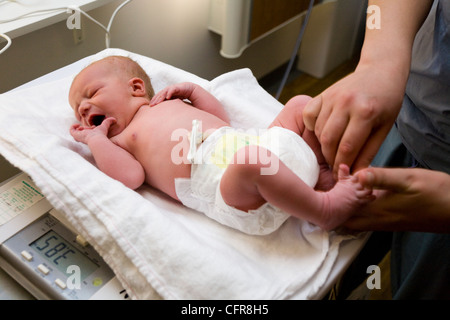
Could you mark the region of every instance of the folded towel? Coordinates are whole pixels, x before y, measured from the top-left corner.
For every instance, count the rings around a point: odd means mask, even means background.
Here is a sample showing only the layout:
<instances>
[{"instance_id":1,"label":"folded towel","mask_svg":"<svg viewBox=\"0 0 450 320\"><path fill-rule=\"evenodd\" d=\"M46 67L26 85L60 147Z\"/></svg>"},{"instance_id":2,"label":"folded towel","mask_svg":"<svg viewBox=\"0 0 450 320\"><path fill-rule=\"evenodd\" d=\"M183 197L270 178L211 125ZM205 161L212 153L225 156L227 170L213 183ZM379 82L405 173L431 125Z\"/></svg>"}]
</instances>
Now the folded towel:
<instances>
[{"instance_id":1,"label":"folded towel","mask_svg":"<svg viewBox=\"0 0 450 320\"><path fill-rule=\"evenodd\" d=\"M74 76L91 61L113 54L126 55L138 61L150 75L156 91L172 83L187 81L196 82L214 94L225 106L234 126L244 128L266 128L283 106L260 87L250 70L244 69L231 72L209 81L153 59L118 49L107 49L93 56L81 60L56 72L57 80L27 87L0 95L0 153L14 165L29 174L48 199L95 248L110 266L133 299L303 299L314 298L327 279L339 252L339 245L345 237L326 232L315 226L295 218L289 218L280 229L267 236L250 236L224 226L184 206L158 191L144 185L135 192L97 170L88 147L77 142L69 135L69 128L76 120L67 101L68 90Z\"/></svg>"}]
</instances>

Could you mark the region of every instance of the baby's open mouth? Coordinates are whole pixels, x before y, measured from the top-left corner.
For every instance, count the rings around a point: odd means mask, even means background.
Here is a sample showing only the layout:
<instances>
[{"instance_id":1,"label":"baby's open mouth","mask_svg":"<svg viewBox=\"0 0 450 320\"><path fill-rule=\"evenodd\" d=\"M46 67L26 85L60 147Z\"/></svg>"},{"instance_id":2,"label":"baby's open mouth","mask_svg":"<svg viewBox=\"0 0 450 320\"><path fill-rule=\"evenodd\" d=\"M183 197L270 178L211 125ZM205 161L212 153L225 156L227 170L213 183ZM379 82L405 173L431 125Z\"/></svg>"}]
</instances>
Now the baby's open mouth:
<instances>
[{"instance_id":1,"label":"baby's open mouth","mask_svg":"<svg viewBox=\"0 0 450 320\"><path fill-rule=\"evenodd\" d=\"M94 115L90 118L90 122L89 120L91 126L97 126L101 125L103 121L104 121L106 117L103 115Z\"/></svg>"}]
</instances>

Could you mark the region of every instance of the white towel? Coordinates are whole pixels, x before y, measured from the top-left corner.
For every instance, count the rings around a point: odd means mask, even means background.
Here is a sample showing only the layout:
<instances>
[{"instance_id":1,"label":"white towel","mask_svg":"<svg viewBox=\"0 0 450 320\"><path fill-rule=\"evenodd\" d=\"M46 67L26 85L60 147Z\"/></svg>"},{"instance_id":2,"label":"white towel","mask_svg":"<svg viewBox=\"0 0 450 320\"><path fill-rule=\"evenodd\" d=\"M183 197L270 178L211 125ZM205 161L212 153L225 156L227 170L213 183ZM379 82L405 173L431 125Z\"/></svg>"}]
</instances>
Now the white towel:
<instances>
[{"instance_id":1,"label":"white towel","mask_svg":"<svg viewBox=\"0 0 450 320\"><path fill-rule=\"evenodd\" d=\"M249 69L231 72L209 81L155 60L118 49L108 49L58 71L56 78L65 75L62 79L0 95L0 153L13 164L30 175L54 207L62 212L79 232L91 243L111 267L130 295L136 299L312 299L325 282L337 257L342 237L324 231L310 224L291 217L278 231L266 236L250 236L223 226L199 213L185 207L161 193L145 185L135 192L107 176L95 167L89 150L85 145L75 142L69 133L69 128L76 120L66 98L72 79L89 61L113 54L127 55L139 62L149 74L157 91L171 83L186 81L196 82L211 92L225 105L234 126L245 128L252 127L266 128L283 106L261 88Z\"/></svg>"}]
</instances>

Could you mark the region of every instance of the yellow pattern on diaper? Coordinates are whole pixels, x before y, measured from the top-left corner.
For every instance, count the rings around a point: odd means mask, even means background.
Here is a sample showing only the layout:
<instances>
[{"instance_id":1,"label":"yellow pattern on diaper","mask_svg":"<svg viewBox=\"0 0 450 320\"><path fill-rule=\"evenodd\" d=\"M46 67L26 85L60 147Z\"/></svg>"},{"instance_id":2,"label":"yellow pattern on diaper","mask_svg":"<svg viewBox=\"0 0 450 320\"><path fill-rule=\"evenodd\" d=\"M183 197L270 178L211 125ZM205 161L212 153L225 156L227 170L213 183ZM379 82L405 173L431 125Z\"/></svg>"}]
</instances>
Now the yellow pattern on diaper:
<instances>
[{"instance_id":1,"label":"yellow pattern on diaper","mask_svg":"<svg viewBox=\"0 0 450 320\"><path fill-rule=\"evenodd\" d=\"M234 155L240 148L250 145L259 145L259 136L236 132L224 134L218 141L215 147L215 150L211 153L210 161L217 166L222 169L224 169L233 161Z\"/></svg>"}]
</instances>

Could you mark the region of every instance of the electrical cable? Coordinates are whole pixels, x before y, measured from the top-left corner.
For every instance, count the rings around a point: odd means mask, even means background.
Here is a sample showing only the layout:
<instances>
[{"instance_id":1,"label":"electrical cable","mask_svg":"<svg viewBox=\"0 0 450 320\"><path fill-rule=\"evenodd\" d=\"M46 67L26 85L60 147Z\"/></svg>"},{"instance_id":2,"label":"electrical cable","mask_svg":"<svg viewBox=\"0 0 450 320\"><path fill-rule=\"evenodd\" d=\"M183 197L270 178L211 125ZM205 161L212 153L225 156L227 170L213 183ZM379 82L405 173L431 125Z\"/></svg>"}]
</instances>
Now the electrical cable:
<instances>
[{"instance_id":1,"label":"electrical cable","mask_svg":"<svg viewBox=\"0 0 450 320\"><path fill-rule=\"evenodd\" d=\"M110 32L113 21L118 12L126 5L132 1L133 0L126 0L116 8L111 17L107 28L106 40L106 47L109 48L110 44Z\"/></svg>"},{"instance_id":2,"label":"electrical cable","mask_svg":"<svg viewBox=\"0 0 450 320\"><path fill-rule=\"evenodd\" d=\"M0 54L4 53L11 45L12 41L10 37L5 34L0 34L0 37L4 38L7 42L7 44L1 49L0 50Z\"/></svg>"},{"instance_id":3,"label":"electrical cable","mask_svg":"<svg viewBox=\"0 0 450 320\"><path fill-rule=\"evenodd\" d=\"M293 51L286 70L279 87L275 97L278 101L284 88L292 68L295 59L301 44L303 36L304 33L309 20L314 3L315 0L310 0L308 10L303 22Z\"/></svg>"},{"instance_id":4,"label":"electrical cable","mask_svg":"<svg viewBox=\"0 0 450 320\"><path fill-rule=\"evenodd\" d=\"M105 36L105 44L106 48L110 48L111 30L112 24L118 12L126 5L132 1L133 0L126 0L117 7L113 13L111 17L107 27L106 27L102 24L93 18L88 14L80 9L81 8L75 7L69 8L69 9L78 11L88 18L90 20L95 23L103 29L104 29L106 33Z\"/></svg>"}]
</instances>

